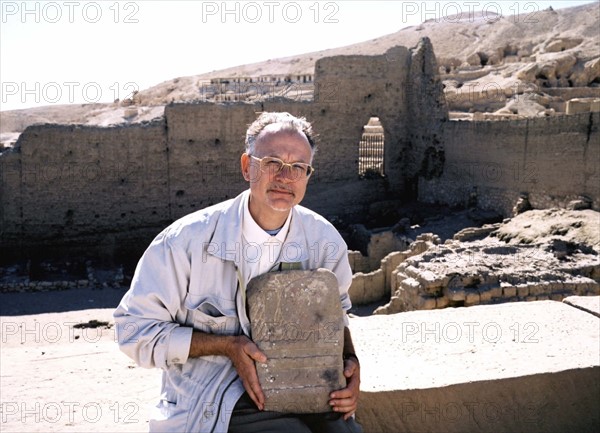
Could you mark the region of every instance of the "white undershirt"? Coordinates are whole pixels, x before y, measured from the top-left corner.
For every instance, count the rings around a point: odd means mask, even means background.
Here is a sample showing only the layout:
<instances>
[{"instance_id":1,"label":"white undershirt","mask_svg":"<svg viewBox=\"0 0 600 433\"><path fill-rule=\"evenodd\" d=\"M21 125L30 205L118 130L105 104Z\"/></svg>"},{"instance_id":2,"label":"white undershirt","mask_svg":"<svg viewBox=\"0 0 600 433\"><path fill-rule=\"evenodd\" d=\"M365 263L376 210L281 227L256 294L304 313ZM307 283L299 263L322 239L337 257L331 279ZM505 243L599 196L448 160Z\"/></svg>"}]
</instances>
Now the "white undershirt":
<instances>
[{"instance_id":1,"label":"white undershirt","mask_svg":"<svg viewBox=\"0 0 600 433\"><path fill-rule=\"evenodd\" d=\"M284 224L277 234L278 235L272 236L259 226L250 214L248 202L250 198L249 193L244 201L244 212L242 222L242 261L240 264L242 274L247 282L257 276L269 272L278 261L281 253L281 248L288 234L292 212L290 211Z\"/></svg>"}]
</instances>

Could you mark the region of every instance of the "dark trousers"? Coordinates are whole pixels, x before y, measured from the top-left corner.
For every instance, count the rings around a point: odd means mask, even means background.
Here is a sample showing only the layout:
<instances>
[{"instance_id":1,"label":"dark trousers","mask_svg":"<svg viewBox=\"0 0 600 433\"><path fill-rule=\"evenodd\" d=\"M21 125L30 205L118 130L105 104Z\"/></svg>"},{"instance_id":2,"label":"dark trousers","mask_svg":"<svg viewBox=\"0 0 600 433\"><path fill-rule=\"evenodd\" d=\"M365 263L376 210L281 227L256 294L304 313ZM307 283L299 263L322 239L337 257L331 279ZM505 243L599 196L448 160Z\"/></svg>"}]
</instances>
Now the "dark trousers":
<instances>
[{"instance_id":1,"label":"dark trousers","mask_svg":"<svg viewBox=\"0 0 600 433\"><path fill-rule=\"evenodd\" d=\"M362 427L352 418L345 421L342 415L334 412L319 414L290 414L266 411L259 411L247 393L243 393L234 408L229 427L229 433L362 433Z\"/></svg>"}]
</instances>

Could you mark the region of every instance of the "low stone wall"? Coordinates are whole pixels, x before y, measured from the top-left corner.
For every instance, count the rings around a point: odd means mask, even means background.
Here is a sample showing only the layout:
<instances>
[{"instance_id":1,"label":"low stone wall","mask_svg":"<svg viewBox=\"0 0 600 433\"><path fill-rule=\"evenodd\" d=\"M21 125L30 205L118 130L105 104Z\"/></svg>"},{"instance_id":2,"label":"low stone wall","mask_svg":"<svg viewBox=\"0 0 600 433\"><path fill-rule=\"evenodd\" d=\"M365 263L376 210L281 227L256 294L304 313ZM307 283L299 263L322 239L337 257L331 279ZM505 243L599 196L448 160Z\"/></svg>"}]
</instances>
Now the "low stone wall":
<instances>
[{"instance_id":1,"label":"low stone wall","mask_svg":"<svg viewBox=\"0 0 600 433\"><path fill-rule=\"evenodd\" d=\"M566 114L573 114L593 112L600 112L600 98L576 98L570 100L566 102Z\"/></svg>"},{"instance_id":2,"label":"low stone wall","mask_svg":"<svg viewBox=\"0 0 600 433\"><path fill-rule=\"evenodd\" d=\"M353 273L361 272L361 273L370 271L370 264L369 257L363 255L358 251L348 251L348 257L350 264L351 269Z\"/></svg>"},{"instance_id":3,"label":"low stone wall","mask_svg":"<svg viewBox=\"0 0 600 433\"><path fill-rule=\"evenodd\" d=\"M388 229L372 232L361 224L357 224L353 226L353 231L350 235L354 244L359 245L356 247L366 252L366 256L359 251L349 251L349 259L351 268L353 272L360 272L367 273L379 269L381 265L381 261L389 254L396 251L403 251L407 249L413 240L403 236L399 235Z\"/></svg>"},{"instance_id":4,"label":"low stone wall","mask_svg":"<svg viewBox=\"0 0 600 433\"><path fill-rule=\"evenodd\" d=\"M94 288L120 287L123 283L125 279L123 267L119 266L108 270L102 270L97 268L89 261L85 268L85 276L67 272L68 266L63 263L59 265L63 277L41 278L29 272L30 262L22 270L16 265L6 268L0 268L0 275L4 274L0 280L0 293L25 292L55 291L89 287Z\"/></svg>"},{"instance_id":5,"label":"low stone wall","mask_svg":"<svg viewBox=\"0 0 600 433\"><path fill-rule=\"evenodd\" d=\"M388 247L394 244L403 243L410 245L409 249L402 251L393 251L388 254L379 261L379 268L371 272L357 271L356 268L369 269L373 261L371 256L366 257L355 251L351 251L349 255L354 274L349 293L353 305L360 305L375 302L393 294L395 290L396 270L399 265L408 258L426 251L428 247L428 242L435 242L439 243L440 239L436 235L426 234L418 236L415 242L410 243L410 239L403 237L397 237L390 231L385 232L381 232L377 238L379 244L379 239L389 239L393 237L400 240L387 243Z\"/></svg>"},{"instance_id":6,"label":"low stone wall","mask_svg":"<svg viewBox=\"0 0 600 433\"><path fill-rule=\"evenodd\" d=\"M351 319L350 324L357 355L361 361L361 391L356 417L366 433L439 432L459 433L480 432L597 432L600 428L600 324L597 316L565 304L551 301L443 309L439 311L414 311L385 316L375 316Z\"/></svg>"},{"instance_id":7,"label":"low stone wall","mask_svg":"<svg viewBox=\"0 0 600 433\"><path fill-rule=\"evenodd\" d=\"M600 168L598 163L600 154L599 135L600 113L590 113L588 108L586 113L533 119L490 122L464 122L456 121L444 123L443 135L440 139L444 144L444 157L439 176L420 176L418 186L418 200L427 203L437 203L460 206L473 206L496 211L507 217L512 216L512 208L522 193L527 193L533 209L545 209L555 207L567 207L569 202L584 196L590 200L592 209L600 210Z\"/></svg>"},{"instance_id":8,"label":"low stone wall","mask_svg":"<svg viewBox=\"0 0 600 433\"><path fill-rule=\"evenodd\" d=\"M353 305L359 305L366 304L380 300L386 295L385 284L385 272L381 269L377 270L369 273L364 273L360 272L353 275L352 282L349 292L350 298Z\"/></svg>"},{"instance_id":9,"label":"low stone wall","mask_svg":"<svg viewBox=\"0 0 600 433\"><path fill-rule=\"evenodd\" d=\"M28 279L20 282L10 282L0 283L0 293L21 292L49 291L88 287L93 284L87 279L71 281L31 281Z\"/></svg>"}]
</instances>

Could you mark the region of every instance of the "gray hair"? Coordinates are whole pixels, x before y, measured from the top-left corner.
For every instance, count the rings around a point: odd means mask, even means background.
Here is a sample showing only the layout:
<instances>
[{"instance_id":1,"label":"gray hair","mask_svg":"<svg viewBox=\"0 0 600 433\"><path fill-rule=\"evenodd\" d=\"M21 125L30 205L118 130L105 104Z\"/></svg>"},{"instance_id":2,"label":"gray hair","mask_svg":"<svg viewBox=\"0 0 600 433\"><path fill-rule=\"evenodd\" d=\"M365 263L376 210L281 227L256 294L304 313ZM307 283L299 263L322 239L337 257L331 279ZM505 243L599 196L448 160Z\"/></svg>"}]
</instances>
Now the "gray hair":
<instances>
[{"instance_id":1,"label":"gray hair","mask_svg":"<svg viewBox=\"0 0 600 433\"><path fill-rule=\"evenodd\" d=\"M282 124L281 131L294 131L305 135L310 145L312 154L316 151L315 135L313 133L311 124L303 117L296 117L286 112L263 112L253 123L249 125L246 135L245 143L246 153L253 156L255 148L256 140L258 136L263 130L267 126L271 124Z\"/></svg>"}]
</instances>

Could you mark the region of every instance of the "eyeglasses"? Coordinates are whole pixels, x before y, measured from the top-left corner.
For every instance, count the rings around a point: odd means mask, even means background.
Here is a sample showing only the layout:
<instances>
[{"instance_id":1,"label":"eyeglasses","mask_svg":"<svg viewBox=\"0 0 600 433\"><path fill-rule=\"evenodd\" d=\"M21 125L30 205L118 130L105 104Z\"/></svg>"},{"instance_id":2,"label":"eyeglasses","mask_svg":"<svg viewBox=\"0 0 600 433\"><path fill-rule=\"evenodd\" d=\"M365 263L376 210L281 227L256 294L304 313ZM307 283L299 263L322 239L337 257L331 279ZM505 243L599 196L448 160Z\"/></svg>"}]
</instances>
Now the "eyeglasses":
<instances>
[{"instance_id":1,"label":"eyeglasses","mask_svg":"<svg viewBox=\"0 0 600 433\"><path fill-rule=\"evenodd\" d=\"M268 173L273 176L281 172L285 167L289 168L288 177L295 180L309 178L314 171L314 169L310 164L297 162L293 163L286 163L278 158L268 156L262 158L258 158L252 155L248 155L252 158L260 163L260 170L265 173Z\"/></svg>"}]
</instances>

